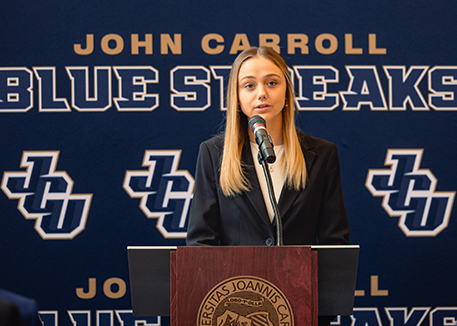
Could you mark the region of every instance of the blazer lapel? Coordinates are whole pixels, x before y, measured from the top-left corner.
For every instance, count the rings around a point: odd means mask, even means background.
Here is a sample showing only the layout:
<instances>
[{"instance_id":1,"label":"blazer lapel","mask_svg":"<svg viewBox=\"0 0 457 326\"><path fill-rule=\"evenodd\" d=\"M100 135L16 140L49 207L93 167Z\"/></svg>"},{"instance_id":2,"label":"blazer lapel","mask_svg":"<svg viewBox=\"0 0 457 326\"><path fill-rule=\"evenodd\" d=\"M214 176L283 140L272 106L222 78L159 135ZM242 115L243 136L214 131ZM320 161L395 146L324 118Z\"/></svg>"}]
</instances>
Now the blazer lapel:
<instances>
[{"instance_id":1,"label":"blazer lapel","mask_svg":"<svg viewBox=\"0 0 457 326\"><path fill-rule=\"evenodd\" d=\"M246 143L243 149L242 157L245 167L247 178L251 186L251 190L245 193L247 197L256 210L258 214L267 225L273 234L275 234L275 229L276 224L275 222L271 223L266 208L254 165L254 159L257 163L257 157L253 158L251 153L250 144ZM281 217L285 216L297 198L300 192L295 190L293 190L286 186L284 186L279 199L278 206L281 216ZM307 174L311 170L316 153L311 150L314 146L310 138L298 131L298 135L302 151L304 155L307 168Z\"/></svg>"},{"instance_id":2,"label":"blazer lapel","mask_svg":"<svg viewBox=\"0 0 457 326\"><path fill-rule=\"evenodd\" d=\"M247 178L251 187L251 190L246 192L247 197L256 210L258 214L261 218L267 225L272 233L274 230L270 221L262 193L257 176L254 164L254 159L255 159L257 163L257 157L253 158L252 155L249 142L243 148L242 158L245 165L245 169Z\"/></svg>"},{"instance_id":3,"label":"blazer lapel","mask_svg":"<svg viewBox=\"0 0 457 326\"><path fill-rule=\"evenodd\" d=\"M286 186L284 186L282 190L278 205L281 217L285 216L299 195L299 191L293 190ZM302 133L298 132L299 139L302 151L304 155L307 169L307 174L309 174L314 161L315 156L315 152L312 151L313 145L312 141Z\"/></svg>"}]
</instances>

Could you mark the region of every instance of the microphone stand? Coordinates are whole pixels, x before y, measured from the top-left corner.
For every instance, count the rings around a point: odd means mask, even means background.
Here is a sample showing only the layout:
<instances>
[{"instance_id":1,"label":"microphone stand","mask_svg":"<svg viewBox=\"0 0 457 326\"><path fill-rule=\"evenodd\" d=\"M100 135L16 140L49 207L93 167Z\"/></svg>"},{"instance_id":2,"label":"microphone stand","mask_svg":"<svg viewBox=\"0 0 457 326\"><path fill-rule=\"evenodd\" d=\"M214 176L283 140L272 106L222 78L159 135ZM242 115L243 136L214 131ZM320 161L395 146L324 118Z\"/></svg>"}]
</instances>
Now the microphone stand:
<instances>
[{"instance_id":1,"label":"microphone stand","mask_svg":"<svg viewBox=\"0 0 457 326\"><path fill-rule=\"evenodd\" d=\"M276 246L283 246L282 223L274 192L273 185L269 169L268 168L268 164L259 150L258 155L258 162L262 165L263 169L266 179L268 190L270 200L273 207L274 213L274 219L276 222Z\"/></svg>"}]
</instances>

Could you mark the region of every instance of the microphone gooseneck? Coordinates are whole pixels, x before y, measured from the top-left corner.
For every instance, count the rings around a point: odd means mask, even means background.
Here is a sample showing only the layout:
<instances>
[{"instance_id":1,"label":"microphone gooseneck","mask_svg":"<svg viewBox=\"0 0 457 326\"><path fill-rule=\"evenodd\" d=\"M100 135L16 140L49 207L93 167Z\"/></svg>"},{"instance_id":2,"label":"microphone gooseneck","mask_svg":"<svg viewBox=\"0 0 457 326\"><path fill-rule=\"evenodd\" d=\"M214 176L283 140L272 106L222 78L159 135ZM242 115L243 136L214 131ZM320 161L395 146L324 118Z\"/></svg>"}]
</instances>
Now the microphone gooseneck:
<instances>
[{"instance_id":1,"label":"microphone gooseneck","mask_svg":"<svg viewBox=\"0 0 457 326\"><path fill-rule=\"evenodd\" d=\"M276 159L271 139L267 132L265 120L260 116L257 115L250 118L249 123L249 128L254 134L259 148L258 159L260 164L262 165L266 180L270 201L272 205L274 213L274 220L276 223L276 246L283 246L282 222L274 192L272 179L266 163L274 163Z\"/></svg>"}]
</instances>

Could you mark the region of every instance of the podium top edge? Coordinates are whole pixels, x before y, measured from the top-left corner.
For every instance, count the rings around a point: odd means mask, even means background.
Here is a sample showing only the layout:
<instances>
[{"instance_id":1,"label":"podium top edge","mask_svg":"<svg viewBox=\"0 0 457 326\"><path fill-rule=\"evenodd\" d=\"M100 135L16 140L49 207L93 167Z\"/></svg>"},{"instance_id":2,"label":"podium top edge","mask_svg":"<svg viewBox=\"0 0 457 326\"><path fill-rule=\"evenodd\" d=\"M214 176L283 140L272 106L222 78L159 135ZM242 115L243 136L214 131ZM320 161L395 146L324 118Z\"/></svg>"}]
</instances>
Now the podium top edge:
<instances>
[{"instance_id":1,"label":"podium top edge","mask_svg":"<svg viewBox=\"0 0 457 326\"><path fill-rule=\"evenodd\" d=\"M311 245L309 246L304 246L306 247L310 247L313 249L359 249L361 245ZM179 247L175 246L128 246L127 249L130 250L175 250Z\"/></svg>"},{"instance_id":2,"label":"podium top edge","mask_svg":"<svg viewBox=\"0 0 457 326\"><path fill-rule=\"evenodd\" d=\"M311 245L310 247L313 249L339 249L337 248L346 249L360 249L360 245Z\"/></svg>"},{"instance_id":3,"label":"podium top edge","mask_svg":"<svg viewBox=\"0 0 457 326\"><path fill-rule=\"evenodd\" d=\"M130 250L148 250L152 249L163 250L176 250L177 248L177 246L127 246L127 249Z\"/></svg>"}]
</instances>

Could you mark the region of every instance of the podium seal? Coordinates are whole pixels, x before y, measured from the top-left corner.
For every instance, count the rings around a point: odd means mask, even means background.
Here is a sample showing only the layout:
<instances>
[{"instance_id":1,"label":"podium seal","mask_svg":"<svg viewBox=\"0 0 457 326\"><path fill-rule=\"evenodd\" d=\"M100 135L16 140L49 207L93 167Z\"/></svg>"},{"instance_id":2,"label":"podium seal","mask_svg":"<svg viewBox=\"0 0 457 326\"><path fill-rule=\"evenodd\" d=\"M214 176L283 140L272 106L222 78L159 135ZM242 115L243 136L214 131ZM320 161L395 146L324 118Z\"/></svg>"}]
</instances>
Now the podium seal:
<instances>
[{"instance_id":1,"label":"podium seal","mask_svg":"<svg viewBox=\"0 0 457 326\"><path fill-rule=\"evenodd\" d=\"M287 299L281 291L273 284L263 279L252 276L239 276L227 279L216 285L206 296L202 302L198 312L197 325L200 326L293 326L294 322L292 309Z\"/></svg>"}]
</instances>

